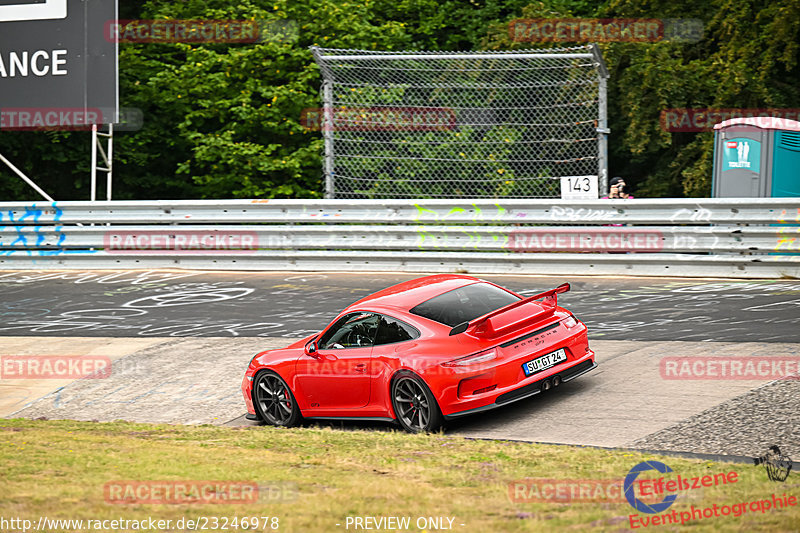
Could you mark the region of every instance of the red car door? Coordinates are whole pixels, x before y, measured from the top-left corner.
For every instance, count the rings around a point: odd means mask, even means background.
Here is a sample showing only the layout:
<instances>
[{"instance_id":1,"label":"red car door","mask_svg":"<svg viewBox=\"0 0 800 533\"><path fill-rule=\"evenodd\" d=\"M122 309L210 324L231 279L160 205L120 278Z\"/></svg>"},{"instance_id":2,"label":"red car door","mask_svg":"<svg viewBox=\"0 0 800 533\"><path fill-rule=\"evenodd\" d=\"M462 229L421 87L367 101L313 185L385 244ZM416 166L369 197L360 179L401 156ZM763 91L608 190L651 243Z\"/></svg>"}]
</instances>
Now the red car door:
<instances>
[{"instance_id":1,"label":"red car door","mask_svg":"<svg viewBox=\"0 0 800 533\"><path fill-rule=\"evenodd\" d=\"M316 353L303 355L297 360L295 377L298 388L313 409L356 409L368 405L370 396L371 357L379 319L379 315L367 312L357 312L344 315L327 328L317 342Z\"/></svg>"}]
</instances>

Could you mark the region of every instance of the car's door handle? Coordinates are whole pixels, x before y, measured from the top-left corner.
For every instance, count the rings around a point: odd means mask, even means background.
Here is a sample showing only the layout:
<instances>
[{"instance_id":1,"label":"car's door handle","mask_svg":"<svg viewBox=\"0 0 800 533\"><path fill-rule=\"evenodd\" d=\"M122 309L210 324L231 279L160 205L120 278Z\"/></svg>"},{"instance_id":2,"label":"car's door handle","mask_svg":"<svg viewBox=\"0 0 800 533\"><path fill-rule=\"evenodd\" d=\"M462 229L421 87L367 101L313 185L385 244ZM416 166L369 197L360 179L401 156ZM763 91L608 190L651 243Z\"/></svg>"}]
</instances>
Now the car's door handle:
<instances>
[{"instance_id":1,"label":"car's door handle","mask_svg":"<svg viewBox=\"0 0 800 533\"><path fill-rule=\"evenodd\" d=\"M365 363L359 363L355 365L355 371L359 373L362 373L366 372L367 368L367 364Z\"/></svg>"}]
</instances>

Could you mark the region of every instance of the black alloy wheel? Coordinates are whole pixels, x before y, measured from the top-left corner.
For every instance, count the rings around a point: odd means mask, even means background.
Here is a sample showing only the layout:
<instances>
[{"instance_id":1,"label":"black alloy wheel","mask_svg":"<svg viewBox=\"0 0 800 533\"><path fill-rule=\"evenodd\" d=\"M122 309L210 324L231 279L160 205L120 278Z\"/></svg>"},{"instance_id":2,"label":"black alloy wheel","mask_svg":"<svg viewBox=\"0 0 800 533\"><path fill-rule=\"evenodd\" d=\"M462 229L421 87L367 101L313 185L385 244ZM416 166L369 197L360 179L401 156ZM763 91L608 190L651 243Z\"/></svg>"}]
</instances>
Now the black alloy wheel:
<instances>
[{"instance_id":1,"label":"black alloy wheel","mask_svg":"<svg viewBox=\"0 0 800 533\"><path fill-rule=\"evenodd\" d=\"M286 383L278 374L272 371L263 371L256 376L254 387L254 403L260 418L269 424L276 426L291 427L297 425L302 418L294 396Z\"/></svg>"},{"instance_id":2,"label":"black alloy wheel","mask_svg":"<svg viewBox=\"0 0 800 533\"><path fill-rule=\"evenodd\" d=\"M393 380L391 390L393 407L398 421L405 430L413 433L432 432L437 430L442 426L443 418L439 406L429 389L420 378L408 372L404 372Z\"/></svg>"}]
</instances>

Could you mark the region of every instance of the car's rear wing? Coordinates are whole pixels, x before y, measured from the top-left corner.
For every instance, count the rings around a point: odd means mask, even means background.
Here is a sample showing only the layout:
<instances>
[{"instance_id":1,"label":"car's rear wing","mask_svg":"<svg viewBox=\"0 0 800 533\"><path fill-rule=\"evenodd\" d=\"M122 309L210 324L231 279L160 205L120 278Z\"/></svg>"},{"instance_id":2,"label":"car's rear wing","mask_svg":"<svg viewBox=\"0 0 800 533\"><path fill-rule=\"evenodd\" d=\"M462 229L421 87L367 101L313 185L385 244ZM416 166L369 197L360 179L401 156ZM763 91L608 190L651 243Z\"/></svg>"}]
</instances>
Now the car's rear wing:
<instances>
[{"instance_id":1,"label":"car's rear wing","mask_svg":"<svg viewBox=\"0 0 800 533\"><path fill-rule=\"evenodd\" d=\"M459 324L452 328L449 334L451 336L459 334L471 329L476 332L479 326L486 323L494 317L504 314L528 303L542 299L546 309L529 317L528 319L540 318L546 315L550 315L554 312L557 305L557 295L570 291L570 283L565 283L553 289L525 298L519 300L475 319Z\"/></svg>"}]
</instances>

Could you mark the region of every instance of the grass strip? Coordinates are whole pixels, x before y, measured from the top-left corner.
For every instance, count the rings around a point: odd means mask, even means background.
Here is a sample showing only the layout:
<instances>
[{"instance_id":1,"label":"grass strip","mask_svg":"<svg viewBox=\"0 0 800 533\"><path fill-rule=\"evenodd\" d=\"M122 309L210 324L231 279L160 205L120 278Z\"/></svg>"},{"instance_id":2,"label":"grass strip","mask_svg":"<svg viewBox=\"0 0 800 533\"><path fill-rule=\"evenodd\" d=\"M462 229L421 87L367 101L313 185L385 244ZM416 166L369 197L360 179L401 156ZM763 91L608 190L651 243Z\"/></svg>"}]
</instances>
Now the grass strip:
<instances>
[{"instance_id":1,"label":"grass strip","mask_svg":"<svg viewBox=\"0 0 800 533\"><path fill-rule=\"evenodd\" d=\"M449 525L454 531L487 532L550 530L577 530L618 531L630 528L629 515L637 513L626 501L561 502L557 501L514 502L508 485L526 480L552 479L568 484L571 480L621 481L633 466L645 460L658 460L672 467L667 479L688 478L736 471L736 483L684 491L669 510L659 514L639 514L648 518L703 507L730 505L782 496L800 496L798 474L793 472L784 483L770 481L762 466L721 463L591 448L498 441L470 440L445 434L415 435L392 431L338 430L327 427L294 428L155 425L123 422L101 423L56 420L0 419L0 458L2 485L0 517L27 519L37 523L40 518L97 520L160 518L172 520L172 531L188 530L174 526L182 518L217 517L217 528L206 531L243 531L242 523L232 528L232 517L278 517L279 532L356 531L346 517L409 517L410 531ZM262 487L256 501L211 503L185 501L181 503L115 503L109 500L109 487L146 481L223 481L253 483ZM642 530L693 531L798 531L800 504L790 507L696 520L676 525L646 527ZM257 530L272 531L273 522L259 521ZM94 527L48 530L97 531Z\"/></svg>"}]
</instances>

